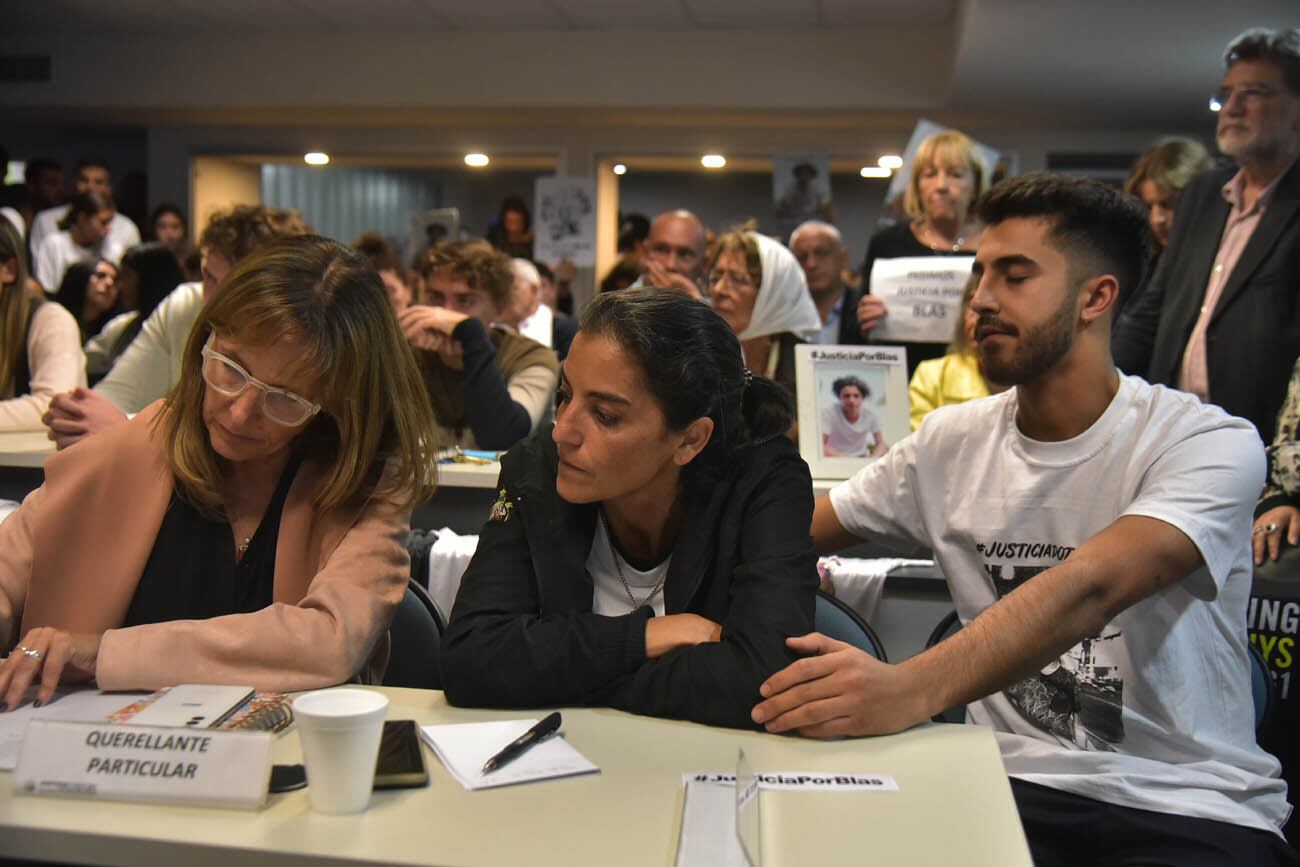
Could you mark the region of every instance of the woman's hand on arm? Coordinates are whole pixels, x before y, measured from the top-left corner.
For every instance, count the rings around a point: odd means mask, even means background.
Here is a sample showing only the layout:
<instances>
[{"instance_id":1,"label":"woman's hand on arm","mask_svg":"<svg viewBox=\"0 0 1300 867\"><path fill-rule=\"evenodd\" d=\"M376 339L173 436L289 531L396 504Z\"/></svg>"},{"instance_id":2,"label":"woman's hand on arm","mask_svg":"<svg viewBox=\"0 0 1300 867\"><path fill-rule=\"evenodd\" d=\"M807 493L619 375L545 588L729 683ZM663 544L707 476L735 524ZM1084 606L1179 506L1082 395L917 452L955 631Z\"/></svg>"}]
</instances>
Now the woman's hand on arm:
<instances>
[{"instance_id":1,"label":"woman's hand on arm","mask_svg":"<svg viewBox=\"0 0 1300 867\"><path fill-rule=\"evenodd\" d=\"M1266 555L1269 560L1276 561L1281 554L1283 538L1290 547L1300 544L1300 509L1290 505L1282 505L1268 510L1255 519L1252 530L1252 543L1255 566L1263 565Z\"/></svg>"},{"instance_id":2,"label":"woman's hand on arm","mask_svg":"<svg viewBox=\"0 0 1300 867\"><path fill-rule=\"evenodd\" d=\"M688 613L649 618L646 624L646 657L657 658L679 647L692 646L721 640L722 626L699 615Z\"/></svg>"},{"instance_id":3,"label":"woman's hand on arm","mask_svg":"<svg viewBox=\"0 0 1300 867\"><path fill-rule=\"evenodd\" d=\"M0 663L0 711L16 708L21 704L30 685L38 684L37 705L50 702L59 683L86 682L94 677L101 635L68 632L49 627L39 627L28 632L10 655Z\"/></svg>"}]
</instances>

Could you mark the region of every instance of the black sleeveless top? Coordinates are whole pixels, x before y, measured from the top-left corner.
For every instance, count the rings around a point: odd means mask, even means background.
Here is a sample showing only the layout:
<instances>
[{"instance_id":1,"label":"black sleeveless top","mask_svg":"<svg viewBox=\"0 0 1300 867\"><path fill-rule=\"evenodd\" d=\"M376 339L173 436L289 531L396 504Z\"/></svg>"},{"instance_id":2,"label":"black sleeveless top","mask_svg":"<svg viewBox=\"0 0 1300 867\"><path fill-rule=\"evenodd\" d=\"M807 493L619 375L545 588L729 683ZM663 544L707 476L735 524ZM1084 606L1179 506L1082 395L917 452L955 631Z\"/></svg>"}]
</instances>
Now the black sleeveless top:
<instances>
[{"instance_id":1,"label":"black sleeveless top","mask_svg":"<svg viewBox=\"0 0 1300 867\"><path fill-rule=\"evenodd\" d=\"M302 458L294 454L286 466L266 510L242 557L236 561L236 549L229 521L207 517L180 495L174 493L125 617L124 627L177 620L204 619L259 610L271 605L279 524L287 494Z\"/></svg>"}]
</instances>

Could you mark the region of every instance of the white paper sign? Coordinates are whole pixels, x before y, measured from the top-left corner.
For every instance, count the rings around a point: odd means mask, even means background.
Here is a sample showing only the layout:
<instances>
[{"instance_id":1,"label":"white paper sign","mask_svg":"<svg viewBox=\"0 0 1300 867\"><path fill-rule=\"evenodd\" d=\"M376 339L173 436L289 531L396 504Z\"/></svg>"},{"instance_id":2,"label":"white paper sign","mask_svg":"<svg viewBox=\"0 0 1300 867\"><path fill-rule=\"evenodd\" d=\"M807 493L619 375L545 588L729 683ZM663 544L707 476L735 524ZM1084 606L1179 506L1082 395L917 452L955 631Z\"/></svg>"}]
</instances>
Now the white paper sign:
<instances>
[{"instance_id":1,"label":"white paper sign","mask_svg":"<svg viewBox=\"0 0 1300 867\"><path fill-rule=\"evenodd\" d=\"M974 262L974 256L926 256L875 260L870 277L870 293L881 298L888 313L873 329L872 340L910 342L930 342L947 343L952 339L960 310L962 296Z\"/></svg>"},{"instance_id":2,"label":"white paper sign","mask_svg":"<svg viewBox=\"0 0 1300 867\"><path fill-rule=\"evenodd\" d=\"M34 720L29 724L12 782L15 795L53 795L156 802L200 804L257 808L266 801L271 767L272 733L264 732L205 730Z\"/></svg>"},{"instance_id":3,"label":"white paper sign","mask_svg":"<svg viewBox=\"0 0 1300 867\"><path fill-rule=\"evenodd\" d=\"M843 792L866 791L898 791L898 787L893 778L886 775L852 772L799 771L758 772L753 775L760 789L767 791L838 791ZM736 775L722 772L703 772L692 774L683 774L683 784L704 783L735 786Z\"/></svg>"},{"instance_id":4,"label":"white paper sign","mask_svg":"<svg viewBox=\"0 0 1300 867\"><path fill-rule=\"evenodd\" d=\"M553 263L568 259L579 267L594 267L596 239L596 181L592 178L558 177L539 177L535 183L534 257L539 261Z\"/></svg>"}]
</instances>

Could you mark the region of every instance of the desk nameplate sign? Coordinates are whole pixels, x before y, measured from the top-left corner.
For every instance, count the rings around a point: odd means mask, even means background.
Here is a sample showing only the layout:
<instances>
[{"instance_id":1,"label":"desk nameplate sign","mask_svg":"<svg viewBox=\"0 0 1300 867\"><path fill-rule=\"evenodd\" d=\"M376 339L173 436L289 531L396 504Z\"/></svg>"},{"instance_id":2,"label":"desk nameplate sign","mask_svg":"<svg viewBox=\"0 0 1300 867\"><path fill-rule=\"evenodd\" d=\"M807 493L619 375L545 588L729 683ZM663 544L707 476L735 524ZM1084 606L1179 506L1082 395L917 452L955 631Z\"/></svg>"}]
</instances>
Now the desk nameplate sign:
<instances>
[{"instance_id":1,"label":"desk nameplate sign","mask_svg":"<svg viewBox=\"0 0 1300 867\"><path fill-rule=\"evenodd\" d=\"M270 774L273 735L268 732L204 730L42 720L33 720L28 726L12 781L13 793L237 807L256 809L266 802Z\"/></svg>"},{"instance_id":2,"label":"desk nameplate sign","mask_svg":"<svg viewBox=\"0 0 1300 867\"><path fill-rule=\"evenodd\" d=\"M815 791L860 792L864 791L897 792L899 788L895 780L887 775L851 772L812 772L787 771L783 772L754 772L753 779L760 789L767 791ZM737 775L724 772L702 772L682 775L683 785L694 782L734 786Z\"/></svg>"}]
</instances>

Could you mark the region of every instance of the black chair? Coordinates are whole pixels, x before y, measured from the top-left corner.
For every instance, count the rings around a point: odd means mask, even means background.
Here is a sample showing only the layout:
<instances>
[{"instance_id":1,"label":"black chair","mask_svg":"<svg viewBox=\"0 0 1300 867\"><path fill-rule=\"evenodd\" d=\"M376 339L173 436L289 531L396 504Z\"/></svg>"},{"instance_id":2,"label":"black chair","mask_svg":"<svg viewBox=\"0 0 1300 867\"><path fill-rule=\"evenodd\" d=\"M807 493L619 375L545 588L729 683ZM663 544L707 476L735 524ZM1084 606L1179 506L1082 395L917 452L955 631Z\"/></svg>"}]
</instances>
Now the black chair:
<instances>
[{"instance_id":1,"label":"black chair","mask_svg":"<svg viewBox=\"0 0 1300 867\"><path fill-rule=\"evenodd\" d=\"M888 661L884 646L872 628L858 613L841 601L819 589L817 593L815 613L815 630L831 638L853 645L883 662Z\"/></svg>"},{"instance_id":2,"label":"black chair","mask_svg":"<svg viewBox=\"0 0 1300 867\"><path fill-rule=\"evenodd\" d=\"M414 580L410 581L389 630L391 644L389 664L383 680L383 686L404 687L438 690L442 688L440 670L440 639L444 626L430 596L423 586Z\"/></svg>"},{"instance_id":3,"label":"black chair","mask_svg":"<svg viewBox=\"0 0 1300 867\"><path fill-rule=\"evenodd\" d=\"M1251 668L1251 687L1254 709L1255 731L1258 736L1271 714L1276 698L1276 685L1269 671L1268 665L1259 651L1253 643L1248 643Z\"/></svg>"},{"instance_id":4,"label":"black chair","mask_svg":"<svg viewBox=\"0 0 1300 867\"><path fill-rule=\"evenodd\" d=\"M925 648L928 649L960 630L962 626L955 610L950 612L942 618L931 632L926 641ZM961 705L946 710L932 717L933 722L939 722L959 724L964 723L966 711L965 705Z\"/></svg>"}]
</instances>

